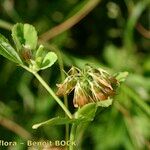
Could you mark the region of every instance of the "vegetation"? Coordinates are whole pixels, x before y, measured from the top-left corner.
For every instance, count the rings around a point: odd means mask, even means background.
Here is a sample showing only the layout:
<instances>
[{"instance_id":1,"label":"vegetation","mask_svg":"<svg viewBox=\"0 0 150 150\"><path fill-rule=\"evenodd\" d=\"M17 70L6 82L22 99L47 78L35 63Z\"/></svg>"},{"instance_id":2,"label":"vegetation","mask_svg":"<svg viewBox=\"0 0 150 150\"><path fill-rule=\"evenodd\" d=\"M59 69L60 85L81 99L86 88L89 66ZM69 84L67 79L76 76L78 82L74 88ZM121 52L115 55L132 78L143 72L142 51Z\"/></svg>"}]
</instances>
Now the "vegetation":
<instances>
[{"instance_id":1,"label":"vegetation","mask_svg":"<svg viewBox=\"0 0 150 150\"><path fill-rule=\"evenodd\" d=\"M29 149L45 149L44 142L49 142L49 149L63 149L68 148L71 150L75 149L92 150L123 150L145 150L150 148L149 137L150 139L150 127L149 123L150 111L150 83L149 38L148 9L150 2L147 0L136 1L132 0L117 1L83 0L70 0L50 1L46 0L41 3L39 0L24 1L6 0L0 0L0 54L5 57L0 57L0 123L1 127L0 132L0 149L20 150ZM43 144L36 146L32 142L36 141ZM74 144L69 144L64 141L68 141Z\"/></svg>"}]
</instances>

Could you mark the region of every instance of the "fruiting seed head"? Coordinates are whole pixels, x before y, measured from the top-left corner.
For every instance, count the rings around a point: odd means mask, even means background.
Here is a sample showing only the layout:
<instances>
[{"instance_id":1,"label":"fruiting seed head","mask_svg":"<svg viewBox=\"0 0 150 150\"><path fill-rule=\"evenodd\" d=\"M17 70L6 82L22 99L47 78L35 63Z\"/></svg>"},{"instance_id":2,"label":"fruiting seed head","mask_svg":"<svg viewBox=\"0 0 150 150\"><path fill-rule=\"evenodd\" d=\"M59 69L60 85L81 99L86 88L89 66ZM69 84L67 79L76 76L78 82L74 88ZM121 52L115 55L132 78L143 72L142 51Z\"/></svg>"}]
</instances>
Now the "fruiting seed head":
<instances>
[{"instance_id":1,"label":"fruiting seed head","mask_svg":"<svg viewBox=\"0 0 150 150\"><path fill-rule=\"evenodd\" d=\"M68 94L72 91L74 90L74 96L73 101L74 107L81 107L86 104L94 102L95 103L102 100L106 100L110 97L114 96L115 95L115 91L118 84L118 82L114 77L109 74L104 70L99 68L97 69L94 68L90 66L84 66L86 67L82 70L77 69L79 68L72 67L67 74L68 74L68 76L64 81L62 84L57 84L58 88L57 95L60 96Z\"/></svg>"}]
</instances>

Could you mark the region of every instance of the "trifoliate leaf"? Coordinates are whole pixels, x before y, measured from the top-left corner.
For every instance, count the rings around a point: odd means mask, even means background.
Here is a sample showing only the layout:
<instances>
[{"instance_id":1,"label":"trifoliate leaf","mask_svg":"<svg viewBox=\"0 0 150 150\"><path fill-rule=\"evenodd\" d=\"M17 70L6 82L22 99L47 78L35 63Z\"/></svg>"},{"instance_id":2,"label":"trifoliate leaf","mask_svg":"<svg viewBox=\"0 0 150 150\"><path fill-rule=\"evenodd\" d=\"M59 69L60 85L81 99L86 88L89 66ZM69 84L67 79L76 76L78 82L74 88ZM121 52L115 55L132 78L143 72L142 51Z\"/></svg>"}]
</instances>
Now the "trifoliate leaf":
<instances>
[{"instance_id":1,"label":"trifoliate leaf","mask_svg":"<svg viewBox=\"0 0 150 150\"><path fill-rule=\"evenodd\" d=\"M27 24L17 23L12 29L12 35L14 42L16 45L18 51L21 51L23 47L27 48L31 50L34 50L36 48L37 44L37 33L35 29L32 25Z\"/></svg>"},{"instance_id":2,"label":"trifoliate leaf","mask_svg":"<svg viewBox=\"0 0 150 150\"><path fill-rule=\"evenodd\" d=\"M18 54L15 50L9 43L7 39L2 35L0 33L0 54L6 58L14 62L19 64L23 64L23 63Z\"/></svg>"}]
</instances>

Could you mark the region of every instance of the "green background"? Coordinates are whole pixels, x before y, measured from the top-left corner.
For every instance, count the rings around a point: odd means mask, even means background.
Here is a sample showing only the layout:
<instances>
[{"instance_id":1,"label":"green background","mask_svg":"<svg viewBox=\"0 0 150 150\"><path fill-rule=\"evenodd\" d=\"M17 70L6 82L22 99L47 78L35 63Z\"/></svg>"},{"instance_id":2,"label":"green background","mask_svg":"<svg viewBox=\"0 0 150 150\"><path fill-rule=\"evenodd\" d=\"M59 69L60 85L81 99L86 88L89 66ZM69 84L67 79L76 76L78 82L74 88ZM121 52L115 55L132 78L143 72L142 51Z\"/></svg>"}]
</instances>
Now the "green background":
<instances>
[{"instance_id":1,"label":"green background","mask_svg":"<svg viewBox=\"0 0 150 150\"><path fill-rule=\"evenodd\" d=\"M149 105L150 101L150 34L149 5L149 1L145 0L124 0L120 1L114 0L102 0L92 11L81 20L78 20L73 27L67 27L66 30L46 41L48 50L55 51L59 56L59 60L49 69L40 72L41 75L52 88L56 91L56 83L60 83L62 78L60 70L63 61L64 70L67 71L73 65L82 68L88 63L98 67L103 67L112 73L123 71L128 71L129 75L126 81L117 92L112 106L106 109L101 109L97 111L94 121L88 126L83 126L83 132L78 138L79 148L83 150L146 150L150 148L149 138L150 140L150 109ZM61 140L65 139L65 126L46 126L33 131L32 125L36 123L41 122L58 115L63 116L64 114L61 109L31 74L19 68L16 64L12 63L0 56L0 140L24 142L31 136L36 140ZM75 16L82 16L82 12L88 11L89 9L84 9L92 0L28 0L0 0L0 33L10 39L10 30L13 24L18 22L27 23L34 25L41 39L49 37L42 34L64 22L69 20L70 25L74 20L69 19ZM10 147L11 150L20 150L29 149L24 145L19 145L16 147ZM72 100L72 94L68 98L70 110L74 111ZM0 147L0 149L8 149L8 147ZM57 33L59 30L53 30ZM62 29L61 25L58 29Z\"/></svg>"}]
</instances>

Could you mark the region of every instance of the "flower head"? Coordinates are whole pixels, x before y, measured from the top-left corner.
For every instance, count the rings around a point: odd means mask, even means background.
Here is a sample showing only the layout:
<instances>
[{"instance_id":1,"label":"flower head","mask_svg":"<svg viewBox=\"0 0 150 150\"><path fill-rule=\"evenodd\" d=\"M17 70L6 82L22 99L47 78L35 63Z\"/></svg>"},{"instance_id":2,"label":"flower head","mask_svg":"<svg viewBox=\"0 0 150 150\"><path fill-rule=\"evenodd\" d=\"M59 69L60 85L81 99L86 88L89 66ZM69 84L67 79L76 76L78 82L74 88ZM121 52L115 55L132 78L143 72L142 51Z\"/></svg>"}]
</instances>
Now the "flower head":
<instances>
[{"instance_id":1,"label":"flower head","mask_svg":"<svg viewBox=\"0 0 150 150\"><path fill-rule=\"evenodd\" d=\"M112 76L104 70L100 68L96 69L90 66L85 66L85 68L83 70L73 67L67 72L68 76L64 81L62 84L57 84L58 88L57 94L58 96L62 96L68 94L72 91L74 90L74 96L73 101L74 107L81 107L86 104L89 103L95 103L99 101L106 100L110 97L114 96L115 94L116 88L119 82L116 80L114 76Z\"/></svg>"}]
</instances>

